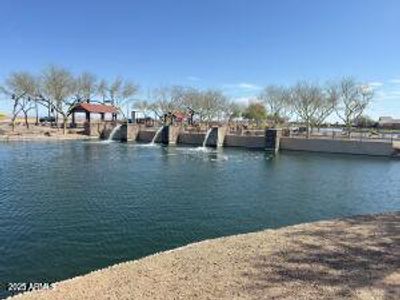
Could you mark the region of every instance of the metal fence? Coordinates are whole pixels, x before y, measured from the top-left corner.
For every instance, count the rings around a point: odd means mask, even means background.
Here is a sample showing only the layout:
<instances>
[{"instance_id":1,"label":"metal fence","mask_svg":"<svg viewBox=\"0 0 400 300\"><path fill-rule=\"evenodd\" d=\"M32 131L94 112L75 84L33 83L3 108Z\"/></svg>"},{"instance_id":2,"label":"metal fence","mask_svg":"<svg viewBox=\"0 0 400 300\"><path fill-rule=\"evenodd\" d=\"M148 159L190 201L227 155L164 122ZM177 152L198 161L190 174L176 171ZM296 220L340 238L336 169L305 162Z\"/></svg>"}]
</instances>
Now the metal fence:
<instances>
[{"instance_id":1,"label":"metal fence","mask_svg":"<svg viewBox=\"0 0 400 300\"><path fill-rule=\"evenodd\" d=\"M364 129L366 130L359 129L351 131L350 133L343 129L339 128L323 128L319 130L315 129L310 133L309 137L312 138L330 139L345 140L356 140L381 141L392 142L396 141L400 141L400 131L380 130L376 129L372 130ZM283 129L283 136L302 138L307 138L307 132L298 130L288 129Z\"/></svg>"},{"instance_id":2,"label":"metal fence","mask_svg":"<svg viewBox=\"0 0 400 300\"><path fill-rule=\"evenodd\" d=\"M261 129L245 129L229 128L227 134L231 135L248 136L264 136L265 134L265 130Z\"/></svg>"}]
</instances>

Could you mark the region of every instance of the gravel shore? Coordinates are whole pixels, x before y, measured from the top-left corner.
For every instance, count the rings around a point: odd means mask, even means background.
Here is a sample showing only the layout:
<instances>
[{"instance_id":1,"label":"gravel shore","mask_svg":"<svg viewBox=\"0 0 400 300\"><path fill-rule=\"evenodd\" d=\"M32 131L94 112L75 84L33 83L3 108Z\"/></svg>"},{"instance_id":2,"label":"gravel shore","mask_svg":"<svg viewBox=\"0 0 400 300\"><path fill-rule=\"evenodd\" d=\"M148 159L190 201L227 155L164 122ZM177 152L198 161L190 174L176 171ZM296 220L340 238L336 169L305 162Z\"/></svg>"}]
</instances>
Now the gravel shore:
<instances>
[{"instance_id":1,"label":"gravel shore","mask_svg":"<svg viewBox=\"0 0 400 300\"><path fill-rule=\"evenodd\" d=\"M341 219L304 224L278 229L221 238L188 245L184 247L150 256L134 261L124 263L58 283L52 290L34 292L17 295L13 299L171 299L400 299L400 212L396 213Z\"/></svg>"},{"instance_id":2,"label":"gravel shore","mask_svg":"<svg viewBox=\"0 0 400 300\"><path fill-rule=\"evenodd\" d=\"M31 121L31 125L29 129L25 127L20 125L15 127L15 131L11 131L10 121L6 122L2 121L4 122L0 122L0 141L47 141L76 140L99 139L99 137L90 137L81 133L82 129L68 129L67 134L64 135L62 128L54 128L47 126L35 126Z\"/></svg>"}]
</instances>

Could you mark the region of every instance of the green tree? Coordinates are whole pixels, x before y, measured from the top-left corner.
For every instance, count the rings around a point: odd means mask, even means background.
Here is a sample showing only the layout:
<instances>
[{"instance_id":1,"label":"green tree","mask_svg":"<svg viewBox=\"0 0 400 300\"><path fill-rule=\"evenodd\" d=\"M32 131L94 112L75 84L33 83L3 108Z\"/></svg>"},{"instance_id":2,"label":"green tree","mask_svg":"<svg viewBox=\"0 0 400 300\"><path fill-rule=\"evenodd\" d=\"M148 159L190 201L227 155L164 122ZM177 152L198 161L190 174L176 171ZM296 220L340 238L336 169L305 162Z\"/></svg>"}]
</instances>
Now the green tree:
<instances>
[{"instance_id":1,"label":"green tree","mask_svg":"<svg viewBox=\"0 0 400 300\"><path fill-rule=\"evenodd\" d=\"M256 102L252 103L250 103L243 114L243 117L250 120L255 121L256 121L258 125L261 122L265 121L267 118L267 114L265 106L262 103Z\"/></svg>"},{"instance_id":2,"label":"green tree","mask_svg":"<svg viewBox=\"0 0 400 300\"><path fill-rule=\"evenodd\" d=\"M374 120L370 117L366 115L362 115L355 119L354 121L354 125L359 128L370 128L374 127L377 123L378 122Z\"/></svg>"}]
</instances>

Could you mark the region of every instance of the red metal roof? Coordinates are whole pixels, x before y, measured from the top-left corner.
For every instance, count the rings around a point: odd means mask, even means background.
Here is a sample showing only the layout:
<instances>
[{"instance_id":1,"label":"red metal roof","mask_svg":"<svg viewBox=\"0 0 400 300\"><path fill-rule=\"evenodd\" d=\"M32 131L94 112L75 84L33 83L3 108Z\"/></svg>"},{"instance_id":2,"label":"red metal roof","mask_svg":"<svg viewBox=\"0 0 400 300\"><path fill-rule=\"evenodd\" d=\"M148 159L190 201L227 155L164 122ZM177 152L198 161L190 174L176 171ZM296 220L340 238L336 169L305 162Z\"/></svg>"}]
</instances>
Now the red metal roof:
<instances>
[{"instance_id":1,"label":"red metal roof","mask_svg":"<svg viewBox=\"0 0 400 300\"><path fill-rule=\"evenodd\" d=\"M118 113L118 109L115 107L111 105L100 104L88 103L81 103L74 107L72 111L76 112L80 112L99 113Z\"/></svg>"}]
</instances>

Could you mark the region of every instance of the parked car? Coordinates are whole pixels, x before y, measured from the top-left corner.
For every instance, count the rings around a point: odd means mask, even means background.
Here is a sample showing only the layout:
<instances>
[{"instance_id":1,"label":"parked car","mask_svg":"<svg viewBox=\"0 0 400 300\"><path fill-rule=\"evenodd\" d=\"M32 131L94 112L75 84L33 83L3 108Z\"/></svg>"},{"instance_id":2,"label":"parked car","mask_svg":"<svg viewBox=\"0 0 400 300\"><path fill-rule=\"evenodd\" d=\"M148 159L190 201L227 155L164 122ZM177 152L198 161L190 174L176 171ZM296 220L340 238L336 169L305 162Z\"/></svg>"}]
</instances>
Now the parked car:
<instances>
[{"instance_id":1,"label":"parked car","mask_svg":"<svg viewBox=\"0 0 400 300\"><path fill-rule=\"evenodd\" d=\"M39 122L42 123L51 123L55 122L55 117L51 117L47 116L45 117L43 117L39 118Z\"/></svg>"}]
</instances>

